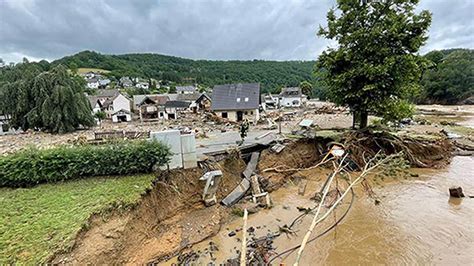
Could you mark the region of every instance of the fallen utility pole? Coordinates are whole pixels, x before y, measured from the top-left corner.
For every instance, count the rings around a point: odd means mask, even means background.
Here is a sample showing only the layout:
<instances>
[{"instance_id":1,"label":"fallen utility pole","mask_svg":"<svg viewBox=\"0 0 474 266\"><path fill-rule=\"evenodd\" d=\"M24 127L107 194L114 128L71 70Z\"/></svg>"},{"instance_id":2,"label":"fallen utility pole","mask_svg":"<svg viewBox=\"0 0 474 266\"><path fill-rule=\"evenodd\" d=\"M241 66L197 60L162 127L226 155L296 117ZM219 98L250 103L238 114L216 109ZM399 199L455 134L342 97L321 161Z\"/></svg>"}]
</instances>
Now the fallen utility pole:
<instances>
[{"instance_id":1,"label":"fallen utility pole","mask_svg":"<svg viewBox=\"0 0 474 266\"><path fill-rule=\"evenodd\" d=\"M243 218L244 222L242 233L243 233L242 240L241 256L240 263L241 266L246 266L246 249L247 245L246 241L247 229L247 223L248 213L247 209L244 209L244 214Z\"/></svg>"}]
</instances>

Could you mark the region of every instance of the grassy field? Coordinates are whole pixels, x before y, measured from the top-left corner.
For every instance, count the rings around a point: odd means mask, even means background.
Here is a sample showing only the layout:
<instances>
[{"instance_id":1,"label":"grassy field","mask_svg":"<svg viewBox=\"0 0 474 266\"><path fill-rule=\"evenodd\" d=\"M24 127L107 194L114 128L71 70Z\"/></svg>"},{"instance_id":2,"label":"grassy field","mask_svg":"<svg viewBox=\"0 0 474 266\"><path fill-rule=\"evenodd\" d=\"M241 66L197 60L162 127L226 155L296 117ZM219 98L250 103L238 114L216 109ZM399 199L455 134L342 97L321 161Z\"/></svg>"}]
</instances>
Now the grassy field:
<instances>
[{"instance_id":1,"label":"grassy field","mask_svg":"<svg viewBox=\"0 0 474 266\"><path fill-rule=\"evenodd\" d=\"M78 68L77 71L78 74L83 74L89 72L101 73L105 74L110 72L110 71L102 69L96 68Z\"/></svg>"},{"instance_id":2,"label":"grassy field","mask_svg":"<svg viewBox=\"0 0 474 266\"><path fill-rule=\"evenodd\" d=\"M44 184L31 188L9 189L0 187L0 265L13 263L24 264L38 264L43 262L56 251L68 248L72 243L78 231L85 226L88 219L93 213L105 213L112 208L126 209L136 204L144 192L151 187L152 175L141 175L116 178L93 178L54 184Z\"/></svg>"}]
</instances>

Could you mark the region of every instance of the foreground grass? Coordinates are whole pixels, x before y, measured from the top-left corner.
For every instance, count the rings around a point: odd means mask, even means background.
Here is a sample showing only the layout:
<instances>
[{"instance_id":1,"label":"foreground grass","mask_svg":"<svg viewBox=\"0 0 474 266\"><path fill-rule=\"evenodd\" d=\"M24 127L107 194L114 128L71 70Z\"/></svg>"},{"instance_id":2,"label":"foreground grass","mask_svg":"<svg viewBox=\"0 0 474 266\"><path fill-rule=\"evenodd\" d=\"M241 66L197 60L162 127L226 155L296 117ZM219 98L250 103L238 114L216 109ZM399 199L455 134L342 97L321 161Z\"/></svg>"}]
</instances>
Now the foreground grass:
<instances>
[{"instance_id":1,"label":"foreground grass","mask_svg":"<svg viewBox=\"0 0 474 266\"><path fill-rule=\"evenodd\" d=\"M152 175L141 175L116 178L92 178L55 184L45 184L30 188L11 189L7 188L0 188L0 266L11 263L28 264L44 263L46 259L57 251L70 247L78 231L85 226L88 219L93 213L104 213L112 208L121 209L129 208L136 204L146 189L151 187Z\"/></svg>"}]
</instances>

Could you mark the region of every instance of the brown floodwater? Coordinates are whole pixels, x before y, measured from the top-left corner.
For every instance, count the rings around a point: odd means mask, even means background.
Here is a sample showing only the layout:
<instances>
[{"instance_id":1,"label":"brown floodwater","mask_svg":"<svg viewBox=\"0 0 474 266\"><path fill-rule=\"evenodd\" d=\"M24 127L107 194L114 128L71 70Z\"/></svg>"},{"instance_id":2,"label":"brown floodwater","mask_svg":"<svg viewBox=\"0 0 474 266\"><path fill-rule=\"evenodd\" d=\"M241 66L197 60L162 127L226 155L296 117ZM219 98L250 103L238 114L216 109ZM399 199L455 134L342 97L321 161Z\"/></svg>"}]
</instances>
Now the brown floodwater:
<instances>
[{"instance_id":1,"label":"brown floodwater","mask_svg":"<svg viewBox=\"0 0 474 266\"><path fill-rule=\"evenodd\" d=\"M316 265L320 264L337 265L410 264L453 264L474 265L474 199L469 198L457 199L449 199L448 188L454 185L463 187L465 194L474 196L474 157L455 157L450 165L445 169L415 169L411 171L418 173L419 177L397 180L372 182L374 191L381 203L377 204L360 189L356 189L356 198L345 219L332 231L308 244L299 265ZM268 233L278 231L279 226L291 223L295 217L301 214L296 207L312 207L316 204L310 198L321 187L321 180L325 179L326 175L319 173L308 174L310 179L304 196L298 195L298 185L290 184L271 194L274 207L249 216L248 227L254 227L256 236L262 236ZM218 234L208 240L193 246L192 250L198 252L200 256L195 265L205 265L211 261L218 264L224 263L229 258L236 258L241 247L241 230L233 237L228 236L229 232L242 228L242 218L237 218L224 226ZM294 227L296 234L282 234L274 240L275 254L281 253L300 243L312 219L311 213ZM335 215L330 215L317 229L312 235L317 235L335 222L350 205L350 197L339 206ZM291 265L295 260L296 252L275 259L272 264L283 264ZM214 242L219 249L210 255L209 242ZM162 264L167 265L175 263L178 259L174 258Z\"/></svg>"}]
</instances>

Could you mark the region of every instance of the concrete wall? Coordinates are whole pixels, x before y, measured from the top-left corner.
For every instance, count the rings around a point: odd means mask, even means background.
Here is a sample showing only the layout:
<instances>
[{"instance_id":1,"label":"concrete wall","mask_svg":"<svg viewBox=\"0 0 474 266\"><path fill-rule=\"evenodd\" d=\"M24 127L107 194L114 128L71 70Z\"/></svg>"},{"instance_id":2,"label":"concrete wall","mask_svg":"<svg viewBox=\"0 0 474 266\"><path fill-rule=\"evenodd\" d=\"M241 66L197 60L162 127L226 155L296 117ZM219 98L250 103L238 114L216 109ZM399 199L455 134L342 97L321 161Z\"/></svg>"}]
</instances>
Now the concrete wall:
<instances>
[{"instance_id":1,"label":"concrete wall","mask_svg":"<svg viewBox=\"0 0 474 266\"><path fill-rule=\"evenodd\" d=\"M182 168L192 168L197 167L196 143L194 134L187 134L181 135L179 130L167 130L165 131L155 132L151 132L150 135L151 139L157 140L169 146L172 153L171 160L167 166L162 167L162 169L167 169L169 165L169 169Z\"/></svg>"}]
</instances>

